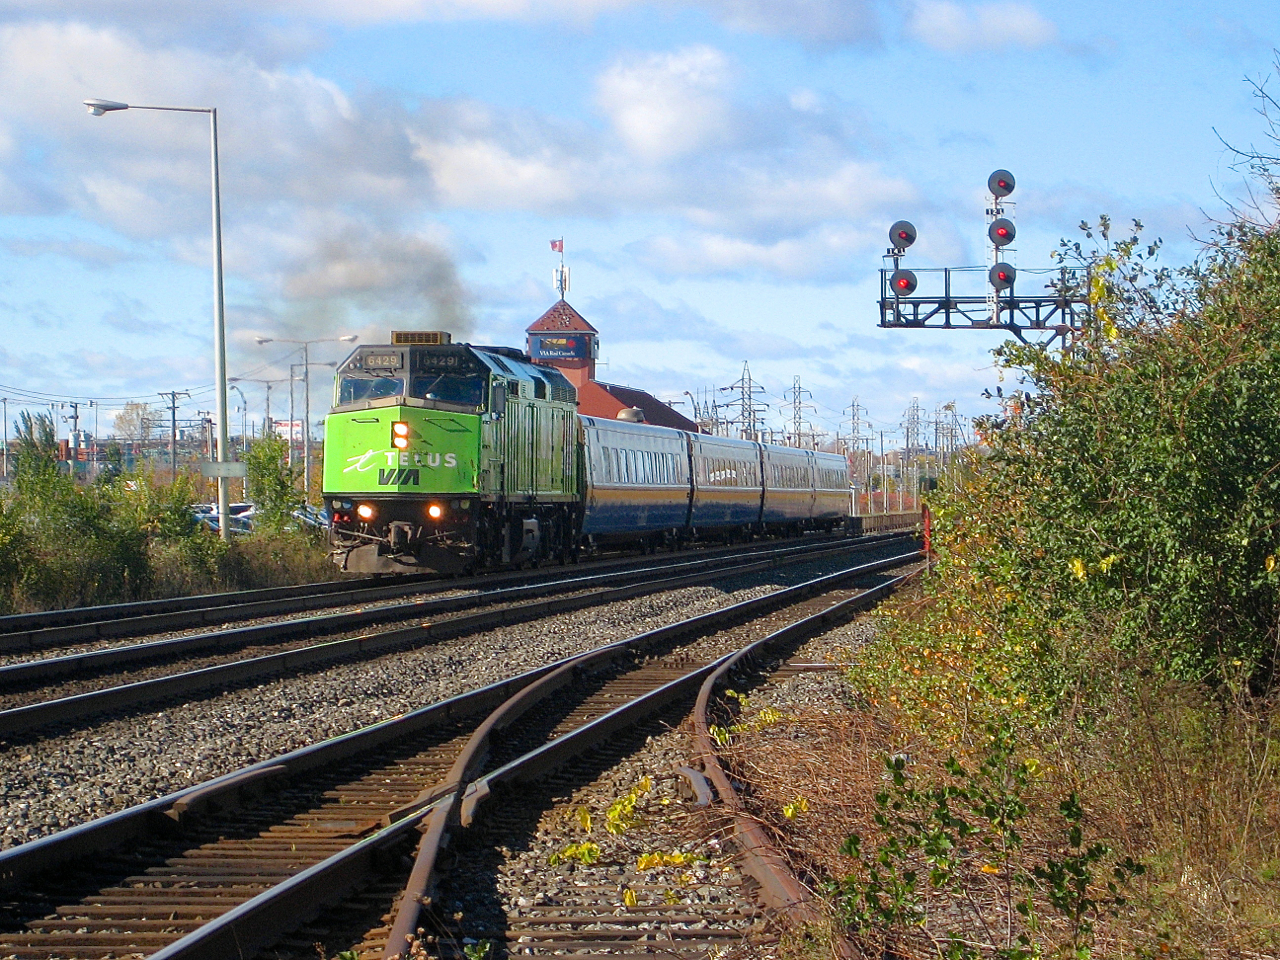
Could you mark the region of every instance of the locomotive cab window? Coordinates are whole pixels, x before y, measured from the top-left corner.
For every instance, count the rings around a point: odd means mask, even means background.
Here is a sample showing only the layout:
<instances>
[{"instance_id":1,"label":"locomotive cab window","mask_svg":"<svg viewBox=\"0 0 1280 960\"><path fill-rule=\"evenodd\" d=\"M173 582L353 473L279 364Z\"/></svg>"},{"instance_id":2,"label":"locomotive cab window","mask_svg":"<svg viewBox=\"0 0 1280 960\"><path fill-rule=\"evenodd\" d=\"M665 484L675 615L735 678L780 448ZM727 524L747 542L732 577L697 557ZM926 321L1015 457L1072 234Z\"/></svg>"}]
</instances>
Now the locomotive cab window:
<instances>
[{"instance_id":1,"label":"locomotive cab window","mask_svg":"<svg viewBox=\"0 0 1280 960\"><path fill-rule=\"evenodd\" d=\"M340 378L337 401L339 405L355 403L402 395L404 391L404 378L359 376L344 375Z\"/></svg>"},{"instance_id":2,"label":"locomotive cab window","mask_svg":"<svg viewBox=\"0 0 1280 960\"><path fill-rule=\"evenodd\" d=\"M483 404L488 381L487 376L479 373L469 374L440 373L416 376L412 377L410 395L420 399L441 401L460 405L479 406Z\"/></svg>"}]
</instances>

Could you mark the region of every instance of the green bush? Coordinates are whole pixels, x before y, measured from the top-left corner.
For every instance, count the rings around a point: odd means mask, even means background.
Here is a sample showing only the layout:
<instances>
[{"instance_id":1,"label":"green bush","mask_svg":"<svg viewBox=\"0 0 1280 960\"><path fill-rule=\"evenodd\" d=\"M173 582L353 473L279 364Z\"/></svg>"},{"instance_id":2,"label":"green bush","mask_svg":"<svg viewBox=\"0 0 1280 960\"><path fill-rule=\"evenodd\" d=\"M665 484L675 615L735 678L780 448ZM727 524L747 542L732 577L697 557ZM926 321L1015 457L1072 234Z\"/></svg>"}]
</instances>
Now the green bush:
<instances>
[{"instance_id":1,"label":"green bush","mask_svg":"<svg viewBox=\"0 0 1280 960\"><path fill-rule=\"evenodd\" d=\"M301 472L286 465L287 443L282 437L268 436L254 442L244 456L247 473L247 489L249 498L255 503L255 526L278 533L292 524L291 514L302 505L303 497L296 484Z\"/></svg>"},{"instance_id":2,"label":"green bush","mask_svg":"<svg viewBox=\"0 0 1280 960\"><path fill-rule=\"evenodd\" d=\"M1091 320L1069 351L1009 342L995 352L1003 374L1023 387L1007 402L1005 415L978 424L989 452L972 459L962 480L929 496L938 561L917 607L890 612L885 640L865 653L859 679L871 699L894 704L948 738L1008 715L1036 727L1063 715L1086 716L1114 670L1150 669L1157 677L1198 682L1238 693L1266 689L1274 672L1280 610L1280 235L1242 227L1226 231L1202 262L1177 273L1153 268L1157 245L1141 248L1136 234L1112 244L1105 219L1099 228L1105 247L1092 255L1065 243L1063 256L1082 259L1090 270Z\"/></svg>"},{"instance_id":3,"label":"green bush","mask_svg":"<svg viewBox=\"0 0 1280 960\"><path fill-rule=\"evenodd\" d=\"M282 441L267 440L251 450L251 471L256 470L259 520L254 535L225 542L195 520L191 506L200 496L199 480L182 473L171 483L162 481L150 469L128 474L106 473L95 483L85 484L60 471L52 419L47 415L23 415L18 424L12 488L0 504L0 611L35 610L279 585L336 577L322 540L307 532L287 529L297 501L290 472L281 466Z\"/></svg>"}]
</instances>

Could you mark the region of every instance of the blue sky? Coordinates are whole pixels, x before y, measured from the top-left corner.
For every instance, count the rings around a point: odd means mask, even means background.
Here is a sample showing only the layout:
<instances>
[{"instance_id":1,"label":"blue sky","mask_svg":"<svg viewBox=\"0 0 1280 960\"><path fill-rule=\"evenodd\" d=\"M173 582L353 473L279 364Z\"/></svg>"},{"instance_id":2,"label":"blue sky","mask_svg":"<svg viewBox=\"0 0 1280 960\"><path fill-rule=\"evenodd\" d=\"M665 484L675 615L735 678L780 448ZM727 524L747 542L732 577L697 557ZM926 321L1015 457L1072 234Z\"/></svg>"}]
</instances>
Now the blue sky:
<instances>
[{"instance_id":1,"label":"blue sky","mask_svg":"<svg viewBox=\"0 0 1280 960\"><path fill-rule=\"evenodd\" d=\"M20 396L101 401L103 435L124 398L156 402L159 391L190 390L183 416L213 407L207 122L201 116L139 111L89 118L80 101L95 97L138 103L216 106L219 111L230 374L250 379L286 378L291 348L253 338L384 340L389 328L451 329L457 339L522 346L524 329L553 303L551 239L563 236L573 280L568 300L601 331L602 378L674 397L736 382L746 362L775 408L800 376L815 430L849 432L848 409L857 396L866 429L895 431L913 397L929 412L952 400L968 415L987 411L995 333L879 330L876 298L888 224L905 216L921 229L913 266L983 264L985 177L999 166L1017 175L1018 268L1050 267L1049 252L1085 218L1140 219L1179 264L1248 188L1223 144L1265 143L1267 131L1247 80L1269 75L1280 32L1277 4L808 0L232 0L176 5L155 0L0 0L0 395ZM262 420L263 386L244 383L251 420ZM323 408L328 394L325 369L313 372L313 409ZM312 359L340 360L342 347L319 344ZM272 394L278 416L286 382Z\"/></svg>"}]
</instances>

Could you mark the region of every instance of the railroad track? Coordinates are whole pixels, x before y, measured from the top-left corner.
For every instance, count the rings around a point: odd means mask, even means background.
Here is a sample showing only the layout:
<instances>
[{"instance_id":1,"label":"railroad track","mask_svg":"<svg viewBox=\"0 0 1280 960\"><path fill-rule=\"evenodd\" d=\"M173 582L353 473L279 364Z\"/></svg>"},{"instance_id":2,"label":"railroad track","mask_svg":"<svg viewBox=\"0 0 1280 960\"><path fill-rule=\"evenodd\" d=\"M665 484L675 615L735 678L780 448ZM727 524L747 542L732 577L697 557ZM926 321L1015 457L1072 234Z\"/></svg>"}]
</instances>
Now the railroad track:
<instances>
[{"instance_id":1,"label":"railroad track","mask_svg":"<svg viewBox=\"0 0 1280 960\"><path fill-rule=\"evenodd\" d=\"M563 570L505 571L464 578L446 579L424 574L398 577L392 582L375 577L178 598L0 616L0 655L25 654L117 638L129 638L308 611L389 601L409 596L462 592L480 593L493 588L554 582L565 577ZM592 572L625 571L660 565L651 558L630 557L585 561L576 568ZM711 547L698 550L696 555L710 559L743 553L743 547ZM807 537L808 543L847 541L843 536ZM754 549L767 550L777 543L757 544ZM860 540L882 539L893 534L877 534Z\"/></svg>"},{"instance_id":2,"label":"railroad track","mask_svg":"<svg viewBox=\"0 0 1280 960\"><path fill-rule=\"evenodd\" d=\"M529 780L535 770L554 769L688 691L747 625L777 609L812 603L814 595L844 589L841 582L913 559L914 552L795 587L641 635L277 759L0 854L0 882L8 891L0 908L0 955L22 957L154 955L157 959L246 956L294 928L322 905L364 888L368 899L388 870L394 874L424 827L426 834L409 885L422 882L426 843L455 815L467 823L481 799ZM659 658L673 655L687 662L679 668ZM502 764L505 755L523 752L519 758Z\"/></svg>"},{"instance_id":3,"label":"railroad track","mask_svg":"<svg viewBox=\"0 0 1280 960\"><path fill-rule=\"evenodd\" d=\"M157 702L256 683L268 678L318 668L345 659L367 657L458 636L723 577L848 551L885 549L907 538L893 537L777 544L732 554L688 559L609 572L575 575L529 585L505 586L394 605L269 623L15 663L0 667L0 736L11 739L55 723L76 721L111 710L137 711ZM343 633L382 624L384 628L344 638ZM326 635L342 638L314 643L314 637ZM384 626L409 619L417 621L409 626Z\"/></svg>"}]
</instances>

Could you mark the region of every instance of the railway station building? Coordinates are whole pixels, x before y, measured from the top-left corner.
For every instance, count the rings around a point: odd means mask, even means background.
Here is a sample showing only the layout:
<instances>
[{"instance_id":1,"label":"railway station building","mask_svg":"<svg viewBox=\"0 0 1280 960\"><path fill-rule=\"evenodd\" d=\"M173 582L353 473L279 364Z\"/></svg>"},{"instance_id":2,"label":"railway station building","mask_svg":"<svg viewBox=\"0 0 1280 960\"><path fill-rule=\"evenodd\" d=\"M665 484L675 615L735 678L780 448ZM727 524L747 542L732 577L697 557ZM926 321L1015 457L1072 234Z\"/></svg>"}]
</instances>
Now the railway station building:
<instances>
[{"instance_id":1,"label":"railway station building","mask_svg":"<svg viewBox=\"0 0 1280 960\"><path fill-rule=\"evenodd\" d=\"M641 420L645 423L699 433L699 425L647 392L636 388L600 382L596 379L599 333L585 318L562 298L527 329L527 351L533 362L557 368L577 389L580 415L600 418Z\"/></svg>"}]
</instances>

